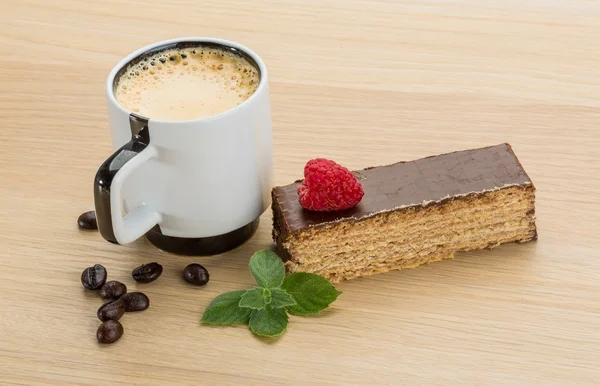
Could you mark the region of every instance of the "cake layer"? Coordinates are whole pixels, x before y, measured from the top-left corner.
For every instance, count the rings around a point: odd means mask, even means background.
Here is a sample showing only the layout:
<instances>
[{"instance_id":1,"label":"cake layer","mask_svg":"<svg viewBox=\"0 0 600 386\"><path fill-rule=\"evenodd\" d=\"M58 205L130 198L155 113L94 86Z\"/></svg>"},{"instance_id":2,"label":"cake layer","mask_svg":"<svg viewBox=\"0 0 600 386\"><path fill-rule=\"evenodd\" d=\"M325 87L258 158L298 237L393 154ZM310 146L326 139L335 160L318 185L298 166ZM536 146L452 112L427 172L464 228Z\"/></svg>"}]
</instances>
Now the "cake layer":
<instances>
[{"instance_id":1,"label":"cake layer","mask_svg":"<svg viewBox=\"0 0 600 386\"><path fill-rule=\"evenodd\" d=\"M298 203L297 188L301 182L273 189L274 238L290 272L302 271L320 274L334 282L408 267L452 257L456 251L487 248L510 242L525 242L536 238L534 201L535 188L507 143L486 148L456 152L409 162L402 162L392 165L366 169L355 173L363 186L366 195L358 206L350 210L335 212L314 212L303 209Z\"/></svg>"},{"instance_id":2,"label":"cake layer","mask_svg":"<svg viewBox=\"0 0 600 386\"><path fill-rule=\"evenodd\" d=\"M424 237L429 240L448 233L455 237L467 237L475 229L490 225L500 221L520 220L529 217L526 213L533 208L534 191L524 191L519 188L507 188L482 195L469 197L462 200L453 200L439 205L394 212L384 216L377 216L358 222L334 223L319 229L311 228L293 238L295 242L289 252L307 262L313 260L321 262L321 259L315 256L315 252L335 252L342 246L355 246L362 249L370 249L378 245L386 246L394 240L405 243L415 239ZM490 223L484 222L485 218L490 218ZM335 243L331 242L331 237L335 237ZM368 245L363 244L368 239Z\"/></svg>"},{"instance_id":3,"label":"cake layer","mask_svg":"<svg viewBox=\"0 0 600 386\"><path fill-rule=\"evenodd\" d=\"M533 189L508 188L471 198L468 202L455 201L417 211L411 211L395 213L382 220L376 216L349 227L342 223L334 225L325 232L321 229L313 229L303 235L304 241L297 240L284 244L293 258L285 262L289 272L303 271L319 274L335 282L346 279L415 266L437 260L439 256L450 258L458 251L488 248L511 242L527 242L536 237L533 203ZM511 191L517 191L518 200L507 206L500 205ZM449 216L453 221L439 221ZM327 239L336 241L327 243Z\"/></svg>"}]
</instances>

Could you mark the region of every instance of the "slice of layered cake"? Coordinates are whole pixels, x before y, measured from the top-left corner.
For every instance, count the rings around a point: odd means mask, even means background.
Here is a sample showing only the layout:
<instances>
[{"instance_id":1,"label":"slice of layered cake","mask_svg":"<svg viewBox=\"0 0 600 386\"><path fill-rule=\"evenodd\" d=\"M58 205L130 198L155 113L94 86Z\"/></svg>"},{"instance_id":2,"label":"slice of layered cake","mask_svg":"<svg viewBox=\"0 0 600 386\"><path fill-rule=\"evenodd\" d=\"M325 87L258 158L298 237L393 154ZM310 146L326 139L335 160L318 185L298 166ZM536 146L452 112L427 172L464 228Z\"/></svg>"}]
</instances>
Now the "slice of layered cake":
<instances>
[{"instance_id":1,"label":"slice of layered cake","mask_svg":"<svg viewBox=\"0 0 600 386\"><path fill-rule=\"evenodd\" d=\"M364 196L358 206L342 211L318 212L304 209L299 203L297 190L301 181L272 190L272 206L274 222L273 237L289 272L301 271L319 274L333 282L381 273L397 269L411 268L423 264L453 257L454 252L488 248L511 242L524 242L536 239L535 210L535 188L509 145L503 144L484 148L455 152L392 165L369 168L354 172L364 190Z\"/></svg>"}]
</instances>

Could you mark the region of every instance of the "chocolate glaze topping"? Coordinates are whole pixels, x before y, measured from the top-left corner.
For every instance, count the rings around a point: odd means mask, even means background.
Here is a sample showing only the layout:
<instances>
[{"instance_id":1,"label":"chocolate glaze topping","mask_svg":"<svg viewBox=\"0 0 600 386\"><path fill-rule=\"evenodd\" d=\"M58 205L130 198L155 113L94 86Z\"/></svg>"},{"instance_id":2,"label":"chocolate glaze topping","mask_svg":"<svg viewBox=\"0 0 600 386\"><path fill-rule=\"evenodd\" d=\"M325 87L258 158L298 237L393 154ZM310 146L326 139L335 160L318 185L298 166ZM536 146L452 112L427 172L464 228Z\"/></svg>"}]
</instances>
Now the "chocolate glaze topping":
<instances>
[{"instance_id":1,"label":"chocolate glaze topping","mask_svg":"<svg viewBox=\"0 0 600 386\"><path fill-rule=\"evenodd\" d=\"M499 145L438 155L407 162L400 162L390 165L369 168L354 172L364 188L365 196L357 206L349 210L334 212L315 212L306 210L299 205L297 190L301 180L286 186L273 188L273 207L277 225L285 233L290 233L310 227L346 220L358 220L378 213L416 206L425 206L456 197L518 185L530 185L531 181L508 143Z\"/></svg>"}]
</instances>

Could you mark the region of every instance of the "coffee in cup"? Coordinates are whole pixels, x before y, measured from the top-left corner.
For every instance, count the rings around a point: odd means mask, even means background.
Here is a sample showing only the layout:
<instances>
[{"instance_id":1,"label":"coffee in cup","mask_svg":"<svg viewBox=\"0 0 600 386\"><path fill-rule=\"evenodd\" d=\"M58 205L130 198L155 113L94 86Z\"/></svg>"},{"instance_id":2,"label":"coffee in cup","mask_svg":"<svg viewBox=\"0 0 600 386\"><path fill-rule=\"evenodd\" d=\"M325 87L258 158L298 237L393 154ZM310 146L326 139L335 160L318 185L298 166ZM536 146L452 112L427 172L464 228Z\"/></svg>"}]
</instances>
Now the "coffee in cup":
<instances>
[{"instance_id":1,"label":"coffee in cup","mask_svg":"<svg viewBox=\"0 0 600 386\"><path fill-rule=\"evenodd\" d=\"M121 105L132 112L152 119L178 121L200 119L216 115L229 110L242 103L254 93L259 83L259 70L242 55L225 48L198 45L184 48L171 48L144 56L139 61L129 65L127 69L116 82L115 96Z\"/></svg>"}]
</instances>

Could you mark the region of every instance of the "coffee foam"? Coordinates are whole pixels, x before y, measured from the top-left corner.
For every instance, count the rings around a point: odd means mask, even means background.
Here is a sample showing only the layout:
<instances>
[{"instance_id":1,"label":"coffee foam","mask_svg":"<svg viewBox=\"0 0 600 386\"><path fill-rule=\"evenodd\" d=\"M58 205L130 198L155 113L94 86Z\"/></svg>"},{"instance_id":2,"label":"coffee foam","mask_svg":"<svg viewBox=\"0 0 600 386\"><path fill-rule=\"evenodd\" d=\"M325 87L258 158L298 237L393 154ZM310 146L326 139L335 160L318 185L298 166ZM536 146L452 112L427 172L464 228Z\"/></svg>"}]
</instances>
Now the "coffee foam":
<instances>
[{"instance_id":1,"label":"coffee foam","mask_svg":"<svg viewBox=\"0 0 600 386\"><path fill-rule=\"evenodd\" d=\"M125 74L119 79L115 88L115 95L120 104L127 109L145 117L162 120L190 120L213 116L231 109L246 100L255 92L260 80L258 71L247 59L228 50L210 47L199 46L190 48L165 50L144 58L139 62L128 67Z\"/></svg>"}]
</instances>

